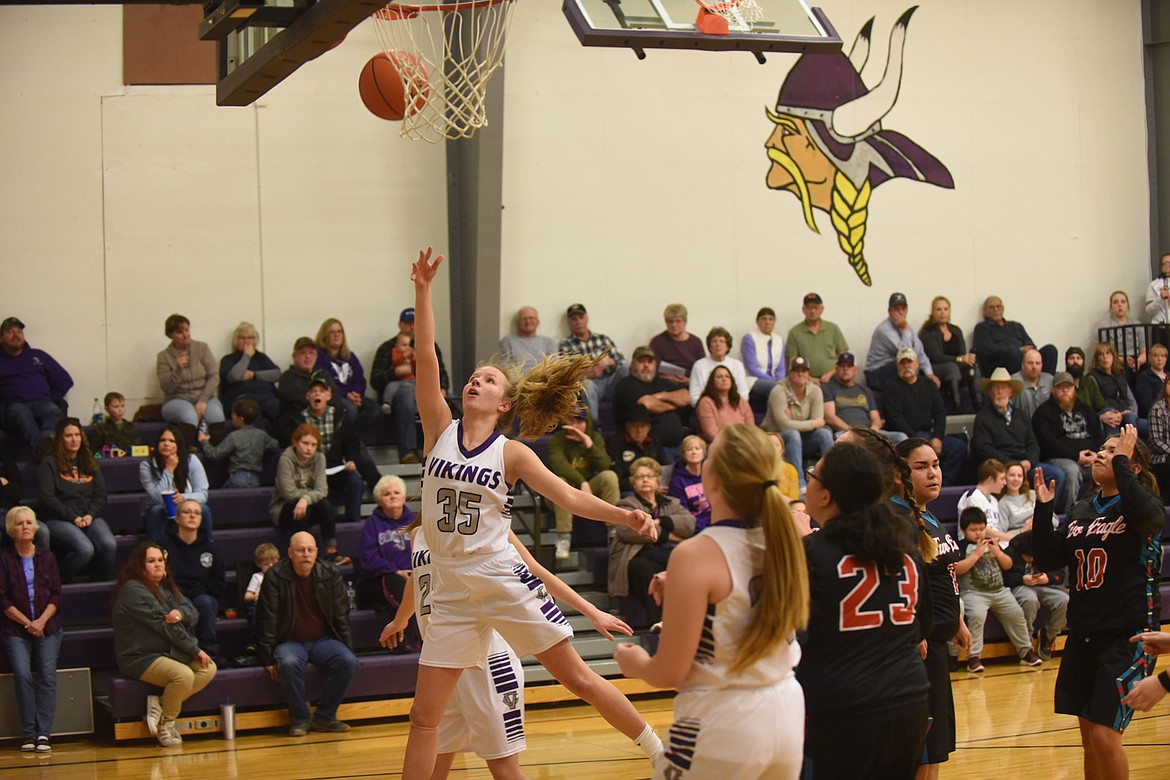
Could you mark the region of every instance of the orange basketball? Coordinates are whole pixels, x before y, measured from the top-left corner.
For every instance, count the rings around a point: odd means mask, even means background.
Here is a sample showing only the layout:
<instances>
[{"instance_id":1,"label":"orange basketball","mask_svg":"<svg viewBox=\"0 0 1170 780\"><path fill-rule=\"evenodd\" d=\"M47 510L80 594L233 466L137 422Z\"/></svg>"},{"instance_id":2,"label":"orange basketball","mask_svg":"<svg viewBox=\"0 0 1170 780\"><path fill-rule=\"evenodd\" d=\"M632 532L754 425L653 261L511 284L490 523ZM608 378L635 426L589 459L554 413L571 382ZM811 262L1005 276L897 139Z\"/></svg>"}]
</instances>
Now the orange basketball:
<instances>
[{"instance_id":1,"label":"orange basketball","mask_svg":"<svg viewBox=\"0 0 1170 780\"><path fill-rule=\"evenodd\" d=\"M430 90L427 71L420 60L408 52L397 50L389 53L379 52L366 63L359 78L359 92L362 102L371 113L386 120L401 121L407 113L416 113L425 106ZM403 72L410 87L404 89Z\"/></svg>"}]
</instances>

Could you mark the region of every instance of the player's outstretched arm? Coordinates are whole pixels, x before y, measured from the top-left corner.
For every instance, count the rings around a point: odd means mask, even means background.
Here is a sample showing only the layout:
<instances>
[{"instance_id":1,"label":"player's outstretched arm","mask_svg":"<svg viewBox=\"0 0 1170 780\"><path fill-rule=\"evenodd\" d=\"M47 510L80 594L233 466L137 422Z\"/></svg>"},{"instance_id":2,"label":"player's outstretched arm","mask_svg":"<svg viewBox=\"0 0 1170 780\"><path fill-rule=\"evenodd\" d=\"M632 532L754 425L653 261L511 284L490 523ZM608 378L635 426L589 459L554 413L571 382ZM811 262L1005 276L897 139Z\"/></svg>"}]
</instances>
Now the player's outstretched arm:
<instances>
[{"instance_id":1,"label":"player's outstretched arm","mask_svg":"<svg viewBox=\"0 0 1170 780\"><path fill-rule=\"evenodd\" d=\"M435 319L432 297L432 285L443 259L443 255L436 255L432 261L432 246L420 251L418 260L412 264L411 278L415 286L415 327L416 401L424 433L424 453L429 453L438 438L451 422L451 412L446 403L440 383L439 363L435 347Z\"/></svg>"},{"instance_id":2,"label":"player's outstretched arm","mask_svg":"<svg viewBox=\"0 0 1170 780\"><path fill-rule=\"evenodd\" d=\"M640 646L625 642L616 648L615 657L625 677L640 678L653 685L665 688L675 688L685 680L692 666L709 605L726 596L731 587L730 573L716 543L700 534L679 544L671 554L668 565L669 598L665 599L661 636L657 654L652 657Z\"/></svg>"},{"instance_id":3,"label":"player's outstretched arm","mask_svg":"<svg viewBox=\"0 0 1170 780\"><path fill-rule=\"evenodd\" d=\"M657 541L657 529L650 515L640 510L627 510L609 504L601 499L572 487L550 471L530 448L521 442L509 441L505 447L505 461L508 481L522 480L543 496L575 515L615 525L626 525Z\"/></svg>"},{"instance_id":4,"label":"player's outstretched arm","mask_svg":"<svg viewBox=\"0 0 1170 780\"><path fill-rule=\"evenodd\" d=\"M509 531L509 540L518 551L531 573L535 574L544 584L552 597L565 603L577 610L588 618L596 630L610 640L614 639L612 632L621 633L632 637L633 631L625 622L613 615L599 609L541 564L519 540L513 532Z\"/></svg>"},{"instance_id":5,"label":"player's outstretched arm","mask_svg":"<svg viewBox=\"0 0 1170 780\"><path fill-rule=\"evenodd\" d=\"M402 600L392 621L384 627L379 638L379 644L391 650L404 640L404 632L409 620L415 614L415 603L413 582L408 582Z\"/></svg>"}]
</instances>

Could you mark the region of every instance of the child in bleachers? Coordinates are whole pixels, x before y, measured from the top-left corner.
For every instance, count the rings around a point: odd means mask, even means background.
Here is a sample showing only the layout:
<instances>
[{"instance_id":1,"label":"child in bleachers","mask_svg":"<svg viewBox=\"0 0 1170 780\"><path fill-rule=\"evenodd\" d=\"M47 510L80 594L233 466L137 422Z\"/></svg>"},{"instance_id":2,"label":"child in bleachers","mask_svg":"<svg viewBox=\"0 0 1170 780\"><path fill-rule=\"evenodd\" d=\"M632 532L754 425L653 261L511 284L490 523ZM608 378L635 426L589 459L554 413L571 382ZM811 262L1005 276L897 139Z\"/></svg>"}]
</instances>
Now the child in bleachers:
<instances>
[{"instance_id":1,"label":"child in bleachers","mask_svg":"<svg viewBox=\"0 0 1170 780\"><path fill-rule=\"evenodd\" d=\"M409 373L405 374L395 371L394 380L399 381L415 381L415 358L411 335L404 333L399 333L392 349L391 358L392 366L396 369L400 366L409 365L410 369Z\"/></svg>"},{"instance_id":2,"label":"child in bleachers","mask_svg":"<svg viewBox=\"0 0 1170 780\"><path fill-rule=\"evenodd\" d=\"M1031 531L1024 531L1015 537L1009 544L1006 551L1013 561L1013 567L1004 574L1005 582L1023 609L1029 634L1035 630L1038 640L1038 653L1042 660L1049 660L1052 656L1053 643L1065 625L1069 599L1067 587L1068 572L1067 567L1046 571L1038 570L1034 564ZM1040 607L1046 608L1049 614L1046 628L1035 628L1034 624Z\"/></svg>"},{"instance_id":3,"label":"child in bleachers","mask_svg":"<svg viewBox=\"0 0 1170 780\"><path fill-rule=\"evenodd\" d=\"M104 398L105 416L101 423L93 426L92 432L89 436L92 448L97 452L106 446L119 448L129 455L133 446L142 444L133 421L125 419L126 404L124 396L117 392L108 392Z\"/></svg>"},{"instance_id":4,"label":"child in bleachers","mask_svg":"<svg viewBox=\"0 0 1170 780\"><path fill-rule=\"evenodd\" d=\"M984 641L984 624L989 610L994 613L1018 652L1021 665L1038 666L1043 662L1032 647L1024 613L1020 605L1004 584L1004 571L1012 567L1013 561L987 533L987 517L979 507L969 507L961 511L959 522L964 537L959 544L962 559L953 565L955 574L959 575L960 595L963 603L967 626L971 634L971 646L967 665L969 672L977 673L985 671L980 658Z\"/></svg>"},{"instance_id":5,"label":"child in bleachers","mask_svg":"<svg viewBox=\"0 0 1170 780\"><path fill-rule=\"evenodd\" d=\"M229 458L229 475L223 487L228 488L241 488L256 487L260 486L264 455L268 452L280 450L280 444L268 433L252 425L260 412L258 404L253 400L244 398L236 401L231 407L231 418L235 428L217 445L212 445L209 434L200 432L198 436L205 456L215 459Z\"/></svg>"},{"instance_id":6,"label":"child in bleachers","mask_svg":"<svg viewBox=\"0 0 1170 780\"><path fill-rule=\"evenodd\" d=\"M268 569L280 560L280 554L274 544L265 542L257 546L254 551L254 562L258 570L252 576L247 586L244 596L245 603L250 606L255 604L258 600L264 576Z\"/></svg>"}]
</instances>

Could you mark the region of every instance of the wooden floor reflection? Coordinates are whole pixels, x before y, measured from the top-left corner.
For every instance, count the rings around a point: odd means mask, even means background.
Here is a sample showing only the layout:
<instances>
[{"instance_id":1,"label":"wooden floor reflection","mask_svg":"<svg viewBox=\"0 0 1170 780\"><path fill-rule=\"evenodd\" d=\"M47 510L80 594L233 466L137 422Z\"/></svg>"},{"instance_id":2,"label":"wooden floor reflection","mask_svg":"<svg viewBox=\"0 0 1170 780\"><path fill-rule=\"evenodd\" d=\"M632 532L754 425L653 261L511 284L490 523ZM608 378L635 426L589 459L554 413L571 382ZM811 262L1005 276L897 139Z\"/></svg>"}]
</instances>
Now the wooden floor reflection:
<instances>
[{"instance_id":1,"label":"wooden floor reflection","mask_svg":"<svg viewBox=\"0 0 1170 780\"><path fill-rule=\"evenodd\" d=\"M180 749L162 749L144 740L119 745L88 739L60 740L50 758L20 753L10 741L0 753L0 780L10 777L70 780L233 778L296 780L300 778L398 778L407 730L405 719L362 723L345 735L313 735L293 740L276 731L242 733L231 743L215 737L192 737ZM1057 665L1055 661L1036 671L1005 662L989 664L985 675L954 674L959 749L941 772L947 779L1009 780L1022 777L1058 780L1081 777L1081 753L1075 720L1052 713L1052 697ZM530 708L528 720L528 748L521 763L532 780L629 779L650 777L649 763L631 743L608 727L592 709L578 704ZM1170 778L1170 699L1152 713L1138 715L1124 737L1134 778ZM669 697L636 698L639 709L662 734L672 720ZM451 777L468 780L491 777L482 761L469 757L457 759Z\"/></svg>"}]
</instances>

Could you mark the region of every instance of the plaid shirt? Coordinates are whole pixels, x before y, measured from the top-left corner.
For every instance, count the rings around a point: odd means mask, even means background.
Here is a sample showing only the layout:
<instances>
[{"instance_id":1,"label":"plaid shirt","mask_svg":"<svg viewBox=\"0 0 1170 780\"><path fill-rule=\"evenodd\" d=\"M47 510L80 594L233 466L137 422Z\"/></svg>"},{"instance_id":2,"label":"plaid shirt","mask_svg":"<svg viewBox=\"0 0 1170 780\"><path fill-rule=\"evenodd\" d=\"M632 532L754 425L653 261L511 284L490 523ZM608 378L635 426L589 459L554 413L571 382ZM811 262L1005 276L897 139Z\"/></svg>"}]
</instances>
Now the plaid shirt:
<instances>
[{"instance_id":1,"label":"plaid shirt","mask_svg":"<svg viewBox=\"0 0 1170 780\"><path fill-rule=\"evenodd\" d=\"M27 583L21 558L13 546L0 549L0 613L14 606L27 617L35 619L43 613L49 604L54 604L60 610L61 584L56 560L51 552L37 549L34 556L34 594L33 605L29 604ZM6 616L0 619L0 626L5 634L27 638L32 636L20 625ZM47 636L62 630L58 611L46 624L44 632Z\"/></svg>"},{"instance_id":2,"label":"plaid shirt","mask_svg":"<svg viewBox=\"0 0 1170 780\"><path fill-rule=\"evenodd\" d=\"M607 376L613 374L625 361L624 356L618 351L614 342L608 337L603 334L591 332L588 340L582 340L571 334L559 343L559 352L585 354L595 359L609 348L609 357L615 361L613 366L608 367L602 375Z\"/></svg>"},{"instance_id":3,"label":"plaid shirt","mask_svg":"<svg viewBox=\"0 0 1170 780\"><path fill-rule=\"evenodd\" d=\"M310 407L306 407L301 414L303 421L313 425L319 429L322 440L319 450L323 454L328 452L332 446L335 426L334 421L334 406L326 405L324 418L318 418L313 415Z\"/></svg>"}]
</instances>

